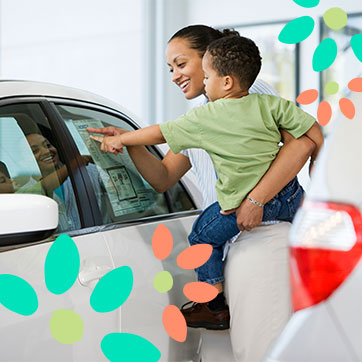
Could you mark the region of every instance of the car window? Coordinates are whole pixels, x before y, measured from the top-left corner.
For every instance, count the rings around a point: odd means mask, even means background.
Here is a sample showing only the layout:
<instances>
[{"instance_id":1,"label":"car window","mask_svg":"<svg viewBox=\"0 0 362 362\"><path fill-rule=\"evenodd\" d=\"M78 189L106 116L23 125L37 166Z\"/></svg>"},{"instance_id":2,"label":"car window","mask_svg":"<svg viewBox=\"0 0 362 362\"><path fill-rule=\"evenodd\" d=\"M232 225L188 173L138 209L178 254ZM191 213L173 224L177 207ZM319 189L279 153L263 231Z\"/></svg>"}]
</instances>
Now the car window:
<instances>
[{"instance_id":1,"label":"car window","mask_svg":"<svg viewBox=\"0 0 362 362\"><path fill-rule=\"evenodd\" d=\"M104 223L114 222L139 218L147 216L152 216L193 209L194 205L186 192L179 183L168 192L163 194L157 193L140 174L129 156L126 147L122 154L114 155L100 151L100 144L90 138L86 128L91 127L96 128L114 126L130 130L134 129L132 123L124 117L117 117L104 112L87 108L64 105L56 105L70 132L82 156L91 158L92 162L88 164L87 169L93 184Z\"/></svg>"},{"instance_id":2,"label":"car window","mask_svg":"<svg viewBox=\"0 0 362 362\"><path fill-rule=\"evenodd\" d=\"M81 228L80 218L72 185L68 174L68 170L62 157L48 121L39 104L33 103L9 105L0 107L0 193L27 193L44 195L53 198L59 205L59 225L57 231L62 232Z\"/></svg>"}]
</instances>

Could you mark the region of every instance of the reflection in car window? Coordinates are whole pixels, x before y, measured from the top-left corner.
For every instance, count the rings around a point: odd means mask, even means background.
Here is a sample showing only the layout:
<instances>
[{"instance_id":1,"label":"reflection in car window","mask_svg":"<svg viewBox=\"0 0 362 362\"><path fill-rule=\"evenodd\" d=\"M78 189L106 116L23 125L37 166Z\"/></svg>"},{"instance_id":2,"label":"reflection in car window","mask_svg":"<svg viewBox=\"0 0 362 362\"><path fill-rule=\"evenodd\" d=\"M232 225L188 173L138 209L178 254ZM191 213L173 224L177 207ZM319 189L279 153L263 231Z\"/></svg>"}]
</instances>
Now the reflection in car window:
<instances>
[{"instance_id":1,"label":"reflection in car window","mask_svg":"<svg viewBox=\"0 0 362 362\"><path fill-rule=\"evenodd\" d=\"M0 193L27 193L44 195L53 198L59 205L59 225L57 231L61 232L79 229L81 225L75 197L66 166L61 158L54 138L48 122L39 104L17 104L0 107Z\"/></svg>"},{"instance_id":2,"label":"reflection in car window","mask_svg":"<svg viewBox=\"0 0 362 362\"><path fill-rule=\"evenodd\" d=\"M126 120L106 113L86 108L62 105L57 106L82 156L90 156L97 167L99 176L102 180L105 192L104 196L99 204L104 222L106 218L113 222L157 215L167 214L171 212L189 210L193 208L193 204L181 185L177 184L170 192L163 194L158 194L140 174L133 163L126 148L118 156L100 151L100 144L90 138L86 128L91 127L96 128L112 126L130 130L135 129Z\"/></svg>"}]
</instances>

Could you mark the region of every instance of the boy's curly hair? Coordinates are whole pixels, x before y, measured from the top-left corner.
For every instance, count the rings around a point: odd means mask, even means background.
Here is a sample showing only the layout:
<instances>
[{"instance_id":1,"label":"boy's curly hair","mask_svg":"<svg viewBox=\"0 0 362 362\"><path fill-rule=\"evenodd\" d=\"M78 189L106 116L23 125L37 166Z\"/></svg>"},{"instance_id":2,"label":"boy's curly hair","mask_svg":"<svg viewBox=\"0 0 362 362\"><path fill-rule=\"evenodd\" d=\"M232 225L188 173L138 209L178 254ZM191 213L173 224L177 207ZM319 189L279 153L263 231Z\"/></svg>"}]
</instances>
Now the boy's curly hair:
<instances>
[{"instance_id":1,"label":"boy's curly hair","mask_svg":"<svg viewBox=\"0 0 362 362\"><path fill-rule=\"evenodd\" d=\"M233 75L238 80L239 84L242 89L249 89L254 82L261 69L261 58L258 47L256 45L252 40L241 36L228 36L216 40L209 44L207 51L211 56L211 62L213 67L219 76Z\"/></svg>"}]
</instances>

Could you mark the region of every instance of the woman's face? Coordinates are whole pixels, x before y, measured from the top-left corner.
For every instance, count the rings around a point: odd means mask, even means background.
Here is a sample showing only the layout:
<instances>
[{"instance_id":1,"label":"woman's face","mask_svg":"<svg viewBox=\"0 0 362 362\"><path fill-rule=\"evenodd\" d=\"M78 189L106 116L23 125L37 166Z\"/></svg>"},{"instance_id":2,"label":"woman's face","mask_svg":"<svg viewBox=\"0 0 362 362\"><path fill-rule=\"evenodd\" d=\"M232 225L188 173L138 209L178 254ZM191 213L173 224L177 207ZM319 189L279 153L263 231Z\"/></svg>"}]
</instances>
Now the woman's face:
<instances>
[{"instance_id":1,"label":"woman's face","mask_svg":"<svg viewBox=\"0 0 362 362\"><path fill-rule=\"evenodd\" d=\"M29 144L40 169L43 175L43 176L48 174L54 171L57 167L59 163L59 159L57 149L52 145L50 143L46 138L39 134L31 134L26 137Z\"/></svg>"},{"instance_id":2,"label":"woman's face","mask_svg":"<svg viewBox=\"0 0 362 362\"><path fill-rule=\"evenodd\" d=\"M166 60L172 74L172 81L177 85L178 85L184 94L186 99L192 99L204 93L204 86L203 82L204 74L202 68L202 58L197 50L190 48L189 42L187 39L179 38L175 38L169 42L166 51Z\"/></svg>"},{"instance_id":3,"label":"woman's face","mask_svg":"<svg viewBox=\"0 0 362 362\"><path fill-rule=\"evenodd\" d=\"M10 193L14 192L14 188L13 181L4 173L0 171L0 193Z\"/></svg>"}]
</instances>

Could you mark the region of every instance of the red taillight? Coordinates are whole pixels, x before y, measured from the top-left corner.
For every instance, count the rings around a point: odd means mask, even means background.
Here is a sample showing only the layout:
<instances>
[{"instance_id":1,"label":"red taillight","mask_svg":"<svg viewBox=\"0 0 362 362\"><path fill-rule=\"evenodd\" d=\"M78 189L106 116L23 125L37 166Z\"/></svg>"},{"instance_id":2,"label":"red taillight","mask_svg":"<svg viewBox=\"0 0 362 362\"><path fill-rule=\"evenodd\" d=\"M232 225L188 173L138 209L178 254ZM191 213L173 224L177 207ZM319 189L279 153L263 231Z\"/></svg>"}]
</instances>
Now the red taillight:
<instances>
[{"instance_id":1,"label":"red taillight","mask_svg":"<svg viewBox=\"0 0 362 362\"><path fill-rule=\"evenodd\" d=\"M298 213L291 230L290 260L292 293L293 307L295 311L312 306L328 298L352 271L362 255L362 218L359 209L353 206L344 204L306 201Z\"/></svg>"}]
</instances>

